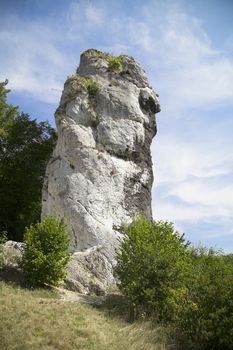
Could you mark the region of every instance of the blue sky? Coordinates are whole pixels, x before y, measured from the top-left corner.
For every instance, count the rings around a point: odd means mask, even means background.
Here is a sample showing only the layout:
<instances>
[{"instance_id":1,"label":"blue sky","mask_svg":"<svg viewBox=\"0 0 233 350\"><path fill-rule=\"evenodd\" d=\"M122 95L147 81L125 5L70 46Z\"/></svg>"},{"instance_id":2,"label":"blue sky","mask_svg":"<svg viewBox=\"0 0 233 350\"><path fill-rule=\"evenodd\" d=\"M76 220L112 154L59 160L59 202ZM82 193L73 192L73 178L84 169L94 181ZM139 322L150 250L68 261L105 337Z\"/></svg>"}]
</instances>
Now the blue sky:
<instances>
[{"instance_id":1,"label":"blue sky","mask_svg":"<svg viewBox=\"0 0 233 350\"><path fill-rule=\"evenodd\" d=\"M124 53L131 55L141 63L146 70L152 85L160 95L162 111L157 116L158 132L152 146L155 180L153 191L153 202L154 218L171 220L194 244L200 242L204 245L221 247L227 252L233 252L233 58L233 0L161 0L129 1L112 0L74 1L16 0L0 0L0 80L8 79L12 92L9 96L11 103L19 105L21 110L40 120L48 120L54 125L54 112L59 102L64 81L68 75L73 74L78 66L80 53L86 49L92 47L118 55Z\"/></svg>"}]
</instances>

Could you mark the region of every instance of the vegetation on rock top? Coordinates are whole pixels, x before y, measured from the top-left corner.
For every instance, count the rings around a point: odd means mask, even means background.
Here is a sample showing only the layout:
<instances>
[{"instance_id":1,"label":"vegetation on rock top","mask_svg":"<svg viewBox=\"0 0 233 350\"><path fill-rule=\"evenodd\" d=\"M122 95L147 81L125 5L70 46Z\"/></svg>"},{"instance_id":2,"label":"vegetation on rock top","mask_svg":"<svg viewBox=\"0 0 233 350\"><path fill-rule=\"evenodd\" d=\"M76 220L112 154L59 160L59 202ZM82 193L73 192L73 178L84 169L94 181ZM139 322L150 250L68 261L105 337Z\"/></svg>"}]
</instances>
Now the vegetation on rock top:
<instances>
[{"instance_id":1,"label":"vegetation on rock top","mask_svg":"<svg viewBox=\"0 0 233 350\"><path fill-rule=\"evenodd\" d=\"M85 54L89 57L91 58L102 59L107 60L109 70L117 71L121 71L123 69L122 62L123 58L127 56L123 54L122 54L118 56L115 56L111 54L106 52L102 52L94 49L90 49L86 51L85 50ZM131 58L132 60L132 57Z\"/></svg>"},{"instance_id":2,"label":"vegetation on rock top","mask_svg":"<svg viewBox=\"0 0 233 350\"><path fill-rule=\"evenodd\" d=\"M117 57L109 57L108 60L108 68L111 70L117 71L121 71L123 69L122 64L122 57L124 56L119 56Z\"/></svg>"},{"instance_id":3,"label":"vegetation on rock top","mask_svg":"<svg viewBox=\"0 0 233 350\"><path fill-rule=\"evenodd\" d=\"M95 49L89 49L85 51L84 54L91 58L108 59L111 55L109 53L100 51Z\"/></svg>"},{"instance_id":4,"label":"vegetation on rock top","mask_svg":"<svg viewBox=\"0 0 233 350\"><path fill-rule=\"evenodd\" d=\"M78 74L75 74L68 77L65 84L69 84L69 86L67 92L69 98L71 99L75 97L78 92L87 91L90 104L93 106L96 95L100 88L99 82L97 80L89 78L90 77L83 77Z\"/></svg>"}]
</instances>

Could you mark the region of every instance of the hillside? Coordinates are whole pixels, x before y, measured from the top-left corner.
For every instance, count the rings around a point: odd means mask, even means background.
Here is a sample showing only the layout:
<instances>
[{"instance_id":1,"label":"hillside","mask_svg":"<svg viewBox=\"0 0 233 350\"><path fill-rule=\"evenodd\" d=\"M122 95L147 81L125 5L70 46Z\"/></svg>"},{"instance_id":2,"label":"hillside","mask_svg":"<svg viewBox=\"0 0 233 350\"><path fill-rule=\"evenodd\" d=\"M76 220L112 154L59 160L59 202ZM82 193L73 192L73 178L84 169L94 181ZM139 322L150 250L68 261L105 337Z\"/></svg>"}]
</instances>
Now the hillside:
<instances>
[{"instance_id":1,"label":"hillside","mask_svg":"<svg viewBox=\"0 0 233 350\"><path fill-rule=\"evenodd\" d=\"M70 350L103 350L107 349L116 350L132 350L168 350L175 349L166 342L165 331L160 327L156 329L149 323L141 323L137 322L131 323L127 321L124 315L125 311L123 301L112 302L107 302L100 306L87 305L76 302L65 302L57 292L46 290L28 290L8 285L0 281L0 335L1 339L0 348L2 350ZM119 312L119 306L121 306L121 312Z\"/></svg>"}]
</instances>

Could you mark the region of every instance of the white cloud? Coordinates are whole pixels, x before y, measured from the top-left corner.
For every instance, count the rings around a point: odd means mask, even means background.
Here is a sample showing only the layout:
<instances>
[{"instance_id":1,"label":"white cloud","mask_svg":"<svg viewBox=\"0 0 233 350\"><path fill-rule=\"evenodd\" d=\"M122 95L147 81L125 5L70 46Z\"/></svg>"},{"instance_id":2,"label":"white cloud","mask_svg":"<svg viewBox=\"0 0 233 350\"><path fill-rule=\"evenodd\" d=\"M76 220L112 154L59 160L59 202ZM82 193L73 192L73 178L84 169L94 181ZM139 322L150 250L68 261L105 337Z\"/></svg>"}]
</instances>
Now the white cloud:
<instances>
[{"instance_id":1,"label":"white cloud","mask_svg":"<svg viewBox=\"0 0 233 350\"><path fill-rule=\"evenodd\" d=\"M227 143L224 145L221 141L221 139L215 141L216 133L213 134L213 141L207 131L204 141L193 137L192 141L186 140L180 134L176 135L176 131L174 129L174 135L161 135L162 137L157 136L158 140L153 143L152 152L154 155L154 170L158 183L170 183L174 185L186 180L190 176L201 178L208 178L226 175L233 173L233 155Z\"/></svg>"},{"instance_id":2,"label":"white cloud","mask_svg":"<svg viewBox=\"0 0 233 350\"><path fill-rule=\"evenodd\" d=\"M154 215L155 219L171 220L180 226L182 231L187 231L186 227L207 222L210 228L208 234L199 230L196 234L195 239L203 240L203 238L212 237L220 237L229 233L233 224L233 189L232 185L233 177L233 155L229 146L230 140L226 140L225 144L220 138L216 140L216 135L206 135L206 141L194 138L186 142L182 135L177 137L168 135L160 140L158 135L158 142L154 142L153 153L156 160L155 165L155 186L153 192L153 207ZM216 224L221 223L223 228L216 231ZM224 133L223 138L229 133Z\"/></svg>"},{"instance_id":3,"label":"white cloud","mask_svg":"<svg viewBox=\"0 0 233 350\"><path fill-rule=\"evenodd\" d=\"M103 25L104 21L104 13L103 9L97 7L92 4L88 4L86 8L85 7L85 12L86 18L91 25L96 25L98 26Z\"/></svg>"},{"instance_id":4,"label":"white cloud","mask_svg":"<svg viewBox=\"0 0 233 350\"><path fill-rule=\"evenodd\" d=\"M189 239L194 245L200 244L205 246L223 248L226 253L232 252L232 248L233 230L232 231L233 221L232 216L224 215L222 210L213 213L212 208L204 206L196 206L179 203L173 204L168 201L161 200L158 200L153 209L155 220L167 220L173 222L177 230L182 233L184 232L186 239Z\"/></svg>"},{"instance_id":5,"label":"white cloud","mask_svg":"<svg viewBox=\"0 0 233 350\"><path fill-rule=\"evenodd\" d=\"M223 185L219 187L215 185L211 185L209 181L201 181L200 179L190 182L187 181L179 185L169 193L171 196L175 196L185 202L191 204L208 205L213 210L217 211L221 210L222 211L229 215L233 215L233 187L229 185ZM216 215L216 211L214 214Z\"/></svg>"},{"instance_id":6,"label":"white cloud","mask_svg":"<svg viewBox=\"0 0 233 350\"><path fill-rule=\"evenodd\" d=\"M226 220L232 215L233 195L229 181L233 179L233 157L230 151L233 147L233 141L229 132L233 126L230 122L223 124L224 116L221 111L222 106L232 108L233 104L233 58L215 47L203 29L201 22L186 13L178 1L151 1L141 6L140 16L134 16L135 5L127 15L122 9L112 14L111 1L75 1L67 3L66 11L58 18L30 20L10 16L6 18L0 34L0 43L3 54L0 59L1 71L1 79L9 78L11 89L25 94L39 101L57 104L65 77L74 71L78 63L80 53L84 48L95 47L118 54L125 52L137 58L147 70L154 86L158 87L161 98L162 111L158 117L159 131L152 149L155 166L155 178L160 193L155 195L155 214L162 218L178 221L180 226L185 222L198 222L208 219L210 223L221 216ZM211 119L210 114L219 110L219 116ZM224 178L228 176L228 184Z\"/></svg>"},{"instance_id":7,"label":"white cloud","mask_svg":"<svg viewBox=\"0 0 233 350\"><path fill-rule=\"evenodd\" d=\"M176 71L176 87L173 85L173 96L172 96L174 103L181 103L180 109L192 108L204 110L214 110L219 105L226 103L232 104L233 94L233 62L220 56L215 62L197 62L190 70L190 67L185 67Z\"/></svg>"},{"instance_id":8,"label":"white cloud","mask_svg":"<svg viewBox=\"0 0 233 350\"><path fill-rule=\"evenodd\" d=\"M233 62L213 48L209 39L198 21L189 16L174 2L165 2L165 5L158 4L156 1L142 7L142 16L140 20L119 12L112 14L111 9L107 4L81 1L69 3L66 12L57 21L53 18L49 21L44 21L39 19L35 22L29 20L26 22L19 18L8 17L7 21L12 24L1 35L1 44L10 63L3 60L2 69L11 81L15 73L13 88L22 89L23 83L28 93L34 87L38 91L42 85L46 75L56 89L61 83L68 66L72 71L72 64L77 65L78 57L74 58L75 47L79 55L79 46L92 47L96 31L99 30L97 46L108 48L114 52L126 50L131 54L137 53L150 68L152 77L156 76L155 84L159 87L162 96L169 96L169 104L162 108L168 112L174 112L174 116L178 116L180 111L186 111L190 108L215 108L216 104L224 102L232 103L233 91ZM40 98L54 101L53 94L49 97L48 92Z\"/></svg>"},{"instance_id":9,"label":"white cloud","mask_svg":"<svg viewBox=\"0 0 233 350\"><path fill-rule=\"evenodd\" d=\"M65 53L58 49L56 45L57 38L56 33L53 28L44 23L39 23L35 22L25 23L19 19L14 17L10 17L11 26L0 33L0 44L5 54L1 59L1 80L8 78L10 87L16 92L23 92L39 101L51 103L58 103L63 85L64 75L69 65Z\"/></svg>"},{"instance_id":10,"label":"white cloud","mask_svg":"<svg viewBox=\"0 0 233 350\"><path fill-rule=\"evenodd\" d=\"M168 96L168 106L164 106L167 113L173 113L173 117L184 116L190 108L202 110L214 110L217 106L227 103L232 106L233 94L233 60L225 56L225 52L215 49L211 41L202 28L201 23L196 19L189 16L178 6L168 6L157 23L153 20L154 14L151 10L146 12L146 16L145 23L148 28L149 36L148 42L152 43L150 67L154 67L154 71L156 78L155 83L159 88L161 96Z\"/></svg>"},{"instance_id":11,"label":"white cloud","mask_svg":"<svg viewBox=\"0 0 233 350\"><path fill-rule=\"evenodd\" d=\"M163 220L167 220L177 222L198 222L198 221L212 217L212 213L211 213L209 208L201 207L203 208L194 207L190 207L186 204L182 203L170 203L169 200L165 200L167 201L160 201L156 207L156 204L153 211L154 213L154 218L156 219Z\"/></svg>"},{"instance_id":12,"label":"white cloud","mask_svg":"<svg viewBox=\"0 0 233 350\"><path fill-rule=\"evenodd\" d=\"M210 222L214 222L220 218L225 219L232 218L233 214L233 189L229 186L223 186L223 188L218 189L199 182L199 183L186 182L177 187L173 190L161 194L155 203L154 212L156 217L177 221L181 221L186 222L186 221L197 222L206 219Z\"/></svg>"}]
</instances>

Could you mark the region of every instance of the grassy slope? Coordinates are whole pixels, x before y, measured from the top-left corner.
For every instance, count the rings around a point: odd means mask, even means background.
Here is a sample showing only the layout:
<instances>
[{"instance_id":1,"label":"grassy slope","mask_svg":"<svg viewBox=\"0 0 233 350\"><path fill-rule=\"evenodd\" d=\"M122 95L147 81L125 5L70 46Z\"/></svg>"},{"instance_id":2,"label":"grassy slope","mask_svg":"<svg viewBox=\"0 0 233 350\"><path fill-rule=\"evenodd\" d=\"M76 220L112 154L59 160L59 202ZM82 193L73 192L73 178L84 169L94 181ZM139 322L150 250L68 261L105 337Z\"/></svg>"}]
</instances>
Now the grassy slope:
<instances>
[{"instance_id":1,"label":"grassy slope","mask_svg":"<svg viewBox=\"0 0 233 350\"><path fill-rule=\"evenodd\" d=\"M0 281L0 350L7 350L92 350L106 350L104 349L119 350L165 350L172 349L166 343L163 330L159 329L154 329L149 323L135 323L131 324L122 318L112 316L102 308L97 309L92 306L76 303L65 303L58 300L56 295L52 292L42 290L36 291L32 291L9 286Z\"/></svg>"}]
</instances>

